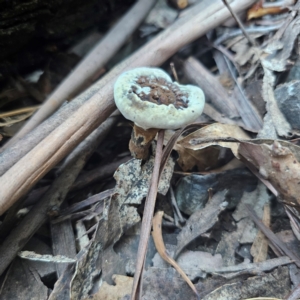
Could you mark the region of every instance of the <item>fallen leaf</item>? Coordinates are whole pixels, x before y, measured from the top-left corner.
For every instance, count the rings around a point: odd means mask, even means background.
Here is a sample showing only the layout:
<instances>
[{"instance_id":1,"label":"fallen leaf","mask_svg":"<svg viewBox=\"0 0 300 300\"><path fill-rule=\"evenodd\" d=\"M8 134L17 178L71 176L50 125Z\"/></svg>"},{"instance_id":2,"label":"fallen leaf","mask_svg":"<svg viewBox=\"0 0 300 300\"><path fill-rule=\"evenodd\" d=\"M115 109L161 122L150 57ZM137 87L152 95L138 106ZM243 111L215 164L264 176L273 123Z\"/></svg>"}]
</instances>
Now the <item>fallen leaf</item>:
<instances>
[{"instance_id":1,"label":"fallen leaf","mask_svg":"<svg viewBox=\"0 0 300 300\"><path fill-rule=\"evenodd\" d=\"M249 278L243 282L242 280L235 283L230 284L226 284L212 292L208 295L202 298L204 300L238 300L255 297L259 295L261 297L274 297L285 298L289 294L290 290L290 281L287 267L279 267L279 268L263 276L257 276Z\"/></svg>"},{"instance_id":2,"label":"fallen leaf","mask_svg":"<svg viewBox=\"0 0 300 300\"><path fill-rule=\"evenodd\" d=\"M266 15L273 14L277 14L282 13L287 11L287 8L278 6L273 6L263 7L263 1L259 1L253 5L247 12L247 20L250 21L248 20L259 18Z\"/></svg>"},{"instance_id":3,"label":"fallen leaf","mask_svg":"<svg viewBox=\"0 0 300 300\"><path fill-rule=\"evenodd\" d=\"M290 136L292 130L290 125L287 121L285 117L279 108L274 94L275 76L271 70L265 66L265 62L263 59L262 64L264 70L264 74L262 90L262 95L266 104L267 114L265 115L263 127L260 131L258 135L259 138L269 138L276 139L278 135L285 137Z\"/></svg>"},{"instance_id":4,"label":"fallen leaf","mask_svg":"<svg viewBox=\"0 0 300 300\"><path fill-rule=\"evenodd\" d=\"M284 32L283 35L278 38L280 39L275 39L270 43L268 45L264 50L264 52L269 55L263 58L263 63L265 67L272 71L281 72L285 71L289 65L293 63L288 59L291 55L296 40L300 32L300 16L298 15L287 27Z\"/></svg>"},{"instance_id":5,"label":"fallen leaf","mask_svg":"<svg viewBox=\"0 0 300 300\"><path fill-rule=\"evenodd\" d=\"M20 258L16 258L11 265L6 275L1 287L0 296L1 299L39 299L44 300L48 299L48 288L44 285L39 276L36 270L29 265L26 261L22 261Z\"/></svg>"},{"instance_id":6,"label":"fallen leaf","mask_svg":"<svg viewBox=\"0 0 300 300\"><path fill-rule=\"evenodd\" d=\"M197 298L196 296L190 288L177 272L175 269L171 268L164 269L152 267L145 271L143 277L143 285L142 292L143 290L142 299L145 300L151 300L155 299L166 300L172 299L173 300L178 300L187 299L196 300Z\"/></svg>"},{"instance_id":7,"label":"fallen leaf","mask_svg":"<svg viewBox=\"0 0 300 300\"><path fill-rule=\"evenodd\" d=\"M200 236L204 233L208 231L218 220L218 216L226 207L228 203L224 202L226 191L222 191L214 195L210 201L206 204L205 208L197 211L193 214L190 217L180 233L179 233L177 238L178 242L174 257L176 259L185 247L195 239Z\"/></svg>"},{"instance_id":8,"label":"fallen leaf","mask_svg":"<svg viewBox=\"0 0 300 300\"><path fill-rule=\"evenodd\" d=\"M105 280L97 293L91 297L85 298L87 300L119 300L123 298L126 295L131 293L133 278L131 277L120 275L113 275L112 278L115 283L115 285L110 285L105 282Z\"/></svg>"},{"instance_id":9,"label":"fallen leaf","mask_svg":"<svg viewBox=\"0 0 300 300\"><path fill-rule=\"evenodd\" d=\"M279 194L281 199L285 201L288 204L298 207L300 203L299 200L300 188L299 184L300 172L299 156L300 152L300 147L299 147L287 142L275 141L270 145L266 144L255 144L251 142L240 142L239 154L258 170L261 177L269 181ZM286 146L290 144L290 147Z\"/></svg>"},{"instance_id":10,"label":"fallen leaf","mask_svg":"<svg viewBox=\"0 0 300 300\"><path fill-rule=\"evenodd\" d=\"M253 262L259 262L264 261L267 259L268 249L268 241L267 237L263 234L263 232L259 230L251 247L251 248L250 252L253 257ZM271 220L269 219L271 218L270 211L270 205L269 203L264 205L264 211L262 220L264 224L268 227L270 227Z\"/></svg>"},{"instance_id":11,"label":"fallen leaf","mask_svg":"<svg viewBox=\"0 0 300 300\"><path fill-rule=\"evenodd\" d=\"M196 150L206 148L210 146L215 145L227 148L230 148L235 155L238 156L238 144L234 142L223 142L217 141L218 138L224 138L228 137L233 138L244 140L250 138L248 134L238 126L226 124L215 123L204 127L190 134L179 141L178 143L187 149ZM217 139L211 142L203 143L202 142L204 138Z\"/></svg>"},{"instance_id":12,"label":"fallen leaf","mask_svg":"<svg viewBox=\"0 0 300 300\"><path fill-rule=\"evenodd\" d=\"M198 278L206 278L207 275L206 270L217 269L221 268L223 264L222 256L219 254L213 255L207 252L201 251L194 251L186 250L179 256L177 260L178 264L184 271L191 280L195 280ZM153 258L153 267L160 268L168 268L168 264L164 262L162 258L157 254ZM169 254L173 256L176 246L167 244L166 247Z\"/></svg>"},{"instance_id":13,"label":"fallen leaf","mask_svg":"<svg viewBox=\"0 0 300 300\"><path fill-rule=\"evenodd\" d=\"M198 170L205 170L209 167L212 168L217 166L218 160L219 150L216 146L230 148L236 157L237 155L238 143L230 142L210 141L212 142L203 143L203 139L209 138L211 139L224 138L229 137L239 139L249 139L249 136L239 126L234 125L215 123L204 127L194 132L179 140L178 141L174 148L179 154L178 162L182 169L185 171L192 169L193 166L198 166Z\"/></svg>"}]
</instances>

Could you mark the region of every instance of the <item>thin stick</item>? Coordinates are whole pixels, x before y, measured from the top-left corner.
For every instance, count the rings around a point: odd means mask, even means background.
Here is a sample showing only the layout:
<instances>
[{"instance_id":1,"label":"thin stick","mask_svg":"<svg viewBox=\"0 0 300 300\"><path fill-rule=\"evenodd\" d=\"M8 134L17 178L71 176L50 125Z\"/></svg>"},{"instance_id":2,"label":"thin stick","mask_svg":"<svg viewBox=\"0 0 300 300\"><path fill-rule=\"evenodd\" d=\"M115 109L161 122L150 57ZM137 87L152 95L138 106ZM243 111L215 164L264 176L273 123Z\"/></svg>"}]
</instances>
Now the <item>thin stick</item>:
<instances>
[{"instance_id":1,"label":"thin stick","mask_svg":"<svg viewBox=\"0 0 300 300\"><path fill-rule=\"evenodd\" d=\"M193 57L189 57L183 64L183 71L186 76L194 83L198 84L202 88L204 92L211 100L214 106L223 114L227 117L232 118L239 116L239 114L232 100L225 89L220 83L218 79L208 70L198 60Z\"/></svg>"},{"instance_id":2,"label":"thin stick","mask_svg":"<svg viewBox=\"0 0 300 300\"><path fill-rule=\"evenodd\" d=\"M121 73L129 69L146 65L156 66L162 63L184 45L199 37L208 31L225 21L228 17L229 13L222 3L208 0L204 0L186 12L184 17L180 18L171 26L130 57L115 68L92 88L93 91L100 89L72 115L57 128L51 132L48 136L4 174L0 179L0 186L6 188L2 188L0 194L0 216L22 196L30 190L37 181L41 178L63 158L91 132L98 126L112 113L115 108L113 100L113 86L116 79ZM237 12L252 4L255 0L236 0L230 4Z\"/></svg>"},{"instance_id":3,"label":"thin stick","mask_svg":"<svg viewBox=\"0 0 300 300\"><path fill-rule=\"evenodd\" d=\"M174 214L178 216L180 222L183 223L186 221L183 217L179 209L172 186L170 186L170 191L171 203L173 207L174 211Z\"/></svg>"},{"instance_id":4,"label":"thin stick","mask_svg":"<svg viewBox=\"0 0 300 300\"><path fill-rule=\"evenodd\" d=\"M164 139L164 130L160 130L158 133L157 144L154 165L149 191L146 199L141 228L139 245L137 255L137 259L131 296L131 300L135 300L139 284L141 284L140 279L142 272L146 254L148 245L148 242L150 234L152 221L156 199L157 193L158 182L160 165L162 156L163 143Z\"/></svg>"},{"instance_id":5,"label":"thin stick","mask_svg":"<svg viewBox=\"0 0 300 300\"><path fill-rule=\"evenodd\" d=\"M256 44L254 40L251 37L245 29L242 23L237 15L232 9L227 0L222 0L223 2L230 12L232 16L238 24L241 30L247 39L250 44L254 47L256 46Z\"/></svg>"},{"instance_id":6,"label":"thin stick","mask_svg":"<svg viewBox=\"0 0 300 300\"><path fill-rule=\"evenodd\" d=\"M170 65L174 78L177 83L179 83L179 81L175 66L173 62L171 62Z\"/></svg>"},{"instance_id":7,"label":"thin stick","mask_svg":"<svg viewBox=\"0 0 300 300\"><path fill-rule=\"evenodd\" d=\"M131 34L138 26L149 12L149 11L157 0L139 0L119 21L94 48L79 64L74 70L58 87L50 96L40 109L10 141L4 146L7 147L15 142L33 129L50 115L57 110L64 101L72 99L77 94L81 91L83 87L92 83L92 79L97 73L115 54L128 39Z\"/></svg>"}]
</instances>

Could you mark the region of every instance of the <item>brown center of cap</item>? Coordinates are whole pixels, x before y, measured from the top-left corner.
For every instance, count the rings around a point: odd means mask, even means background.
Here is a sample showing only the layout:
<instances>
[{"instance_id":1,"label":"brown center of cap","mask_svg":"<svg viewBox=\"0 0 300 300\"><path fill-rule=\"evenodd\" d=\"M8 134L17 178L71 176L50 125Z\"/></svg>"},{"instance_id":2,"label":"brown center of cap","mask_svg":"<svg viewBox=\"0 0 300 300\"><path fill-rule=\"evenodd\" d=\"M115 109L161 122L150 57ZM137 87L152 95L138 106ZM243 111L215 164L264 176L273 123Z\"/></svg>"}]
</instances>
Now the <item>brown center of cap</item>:
<instances>
[{"instance_id":1,"label":"brown center of cap","mask_svg":"<svg viewBox=\"0 0 300 300\"><path fill-rule=\"evenodd\" d=\"M154 103L158 105L168 105L173 104L175 108L179 109L188 108L188 95L186 92L182 92L179 87L175 84L166 80L163 78L150 78L147 76L142 76L137 79L136 83L142 88L135 87L137 86L132 86L132 91L143 101L148 101Z\"/></svg>"}]
</instances>

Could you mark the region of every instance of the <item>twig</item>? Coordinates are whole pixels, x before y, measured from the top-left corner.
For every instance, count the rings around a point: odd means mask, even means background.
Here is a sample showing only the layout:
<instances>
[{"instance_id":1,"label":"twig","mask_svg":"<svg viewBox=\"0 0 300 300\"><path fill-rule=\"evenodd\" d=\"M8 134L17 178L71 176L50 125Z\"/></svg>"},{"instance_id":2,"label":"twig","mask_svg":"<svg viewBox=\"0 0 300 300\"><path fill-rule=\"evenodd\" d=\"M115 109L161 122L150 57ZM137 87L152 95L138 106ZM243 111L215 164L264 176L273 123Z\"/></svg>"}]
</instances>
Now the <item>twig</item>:
<instances>
[{"instance_id":1,"label":"twig","mask_svg":"<svg viewBox=\"0 0 300 300\"><path fill-rule=\"evenodd\" d=\"M178 207L178 206L172 186L170 186L170 194L172 206L174 210L176 215L178 216L179 220L179 222L184 223L186 221L183 217Z\"/></svg>"},{"instance_id":2,"label":"twig","mask_svg":"<svg viewBox=\"0 0 300 300\"><path fill-rule=\"evenodd\" d=\"M131 299L135 300L139 285L141 282L141 277L148 245L151 228L152 219L156 200L158 183L159 177L159 173L162 156L163 143L164 139L164 130L160 130L158 133L156 151L153 171L152 175L150 188L146 199L143 216L141 228L139 246L138 248L136 265L132 290Z\"/></svg>"},{"instance_id":3,"label":"twig","mask_svg":"<svg viewBox=\"0 0 300 300\"><path fill-rule=\"evenodd\" d=\"M245 205L246 208L251 218L260 229L266 236L269 240L280 252L285 254L286 255L292 260L293 260L298 267L300 267L300 260L298 256L296 255L290 250L288 248L269 228L265 226L257 216L253 209L248 205Z\"/></svg>"},{"instance_id":4,"label":"twig","mask_svg":"<svg viewBox=\"0 0 300 300\"><path fill-rule=\"evenodd\" d=\"M74 70L58 87L50 96L39 110L25 125L7 144L5 147L11 145L27 133L34 129L39 124L59 108L60 105L66 100L70 100L80 92L84 86L91 83L94 75L109 61L127 40L132 33L138 26L140 24L156 1L157 0L139 0L119 21L96 46L80 63Z\"/></svg>"},{"instance_id":5,"label":"twig","mask_svg":"<svg viewBox=\"0 0 300 300\"><path fill-rule=\"evenodd\" d=\"M99 182L101 179L105 179L113 175L117 168L122 164L128 161L131 157L126 157L121 159L103 166L94 169L90 171L87 171L77 177L73 185L71 186L70 191L75 191L83 188L95 182ZM41 197L50 186L44 186L39 188L38 188L29 193L28 197L24 201L23 207L29 206L35 204Z\"/></svg>"},{"instance_id":6,"label":"twig","mask_svg":"<svg viewBox=\"0 0 300 300\"><path fill-rule=\"evenodd\" d=\"M78 154L74 157L72 153L70 154L73 158L60 174L54 181L38 204L36 204L24 218L17 227L13 229L9 235L5 240L0 247L0 273L1 275L17 254L32 236L49 217L49 215L55 214L64 200L66 195L77 176L94 150L106 136L111 128L116 122L116 117L109 118L109 119L90 135L90 137L80 144L74 152Z\"/></svg>"},{"instance_id":7,"label":"twig","mask_svg":"<svg viewBox=\"0 0 300 300\"><path fill-rule=\"evenodd\" d=\"M93 93L93 89L90 89L85 93L66 105L64 105L52 116L41 124L29 134L26 135L11 146L4 150L0 154L0 177L19 160L24 156L31 150L41 141L47 136L57 127L60 125L82 105Z\"/></svg>"},{"instance_id":8,"label":"twig","mask_svg":"<svg viewBox=\"0 0 300 300\"><path fill-rule=\"evenodd\" d=\"M240 115L237 110L229 96L227 92L223 87L217 78L210 73L198 60L193 57L189 57L184 63L183 68L184 68L184 72L191 81L196 83L202 88L204 92L211 100L215 107L219 109L221 113L229 117L236 117Z\"/></svg>"},{"instance_id":9,"label":"twig","mask_svg":"<svg viewBox=\"0 0 300 300\"><path fill-rule=\"evenodd\" d=\"M226 57L224 57L224 58L226 62L231 76L235 82L236 83L237 91L239 92L240 96L240 97L231 98L236 100L235 103L235 107L237 108L244 123L247 128L252 131L257 132L261 129L263 125L263 121L245 94L234 73L233 69L231 65Z\"/></svg>"},{"instance_id":10,"label":"twig","mask_svg":"<svg viewBox=\"0 0 300 300\"><path fill-rule=\"evenodd\" d=\"M15 202L22 196L31 189L34 184L41 178L91 132L111 114L115 108L113 100L113 85L118 75L122 72L131 68L148 65L156 66L162 63L184 45L199 37L209 30L217 26L226 20L229 15L228 10L219 2L205 0L187 11L184 16L138 51L116 67L107 75L96 84L99 91L94 95L78 110L56 129L51 132L48 136L4 174L0 179L0 186L5 187L1 192L0 197L0 216ZM236 0L231 3L233 10L240 11L251 4L256 0Z\"/></svg>"},{"instance_id":11,"label":"twig","mask_svg":"<svg viewBox=\"0 0 300 300\"><path fill-rule=\"evenodd\" d=\"M177 83L179 83L179 81L175 66L173 62L171 62L170 65L174 78Z\"/></svg>"},{"instance_id":12,"label":"twig","mask_svg":"<svg viewBox=\"0 0 300 300\"><path fill-rule=\"evenodd\" d=\"M251 247L250 252L253 258L254 263L266 261L267 260L268 244L268 240L261 230L259 230L253 242ZM266 203L264 206L262 221L269 229L271 221L270 208L270 204Z\"/></svg>"},{"instance_id":13,"label":"twig","mask_svg":"<svg viewBox=\"0 0 300 300\"><path fill-rule=\"evenodd\" d=\"M153 219L153 231L152 233L153 239L156 249L163 260L172 265L176 270L183 278L191 288L196 295L199 300L199 295L195 286L194 285L185 273L181 268L176 262L174 259L169 256L165 247L162 235L162 218L164 214L164 212L162 211L158 211L155 215Z\"/></svg>"},{"instance_id":14,"label":"twig","mask_svg":"<svg viewBox=\"0 0 300 300\"><path fill-rule=\"evenodd\" d=\"M19 109L14 110L6 112L0 113L0 118L10 117L26 113L30 112L34 112L36 110L41 106L39 105L35 105L37 106L32 106L26 107Z\"/></svg>"},{"instance_id":15,"label":"twig","mask_svg":"<svg viewBox=\"0 0 300 300\"><path fill-rule=\"evenodd\" d=\"M244 28L244 29L247 33L254 34L260 33L264 34L268 34L272 31L278 30L284 24L280 23L278 24L277 24L269 26L261 26ZM225 31L224 34L217 38L214 42L215 45L218 45L224 42L229 39L233 38L242 34L244 32L240 29L233 29L235 30Z\"/></svg>"},{"instance_id":16,"label":"twig","mask_svg":"<svg viewBox=\"0 0 300 300\"><path fill-rule=\"evenodd\" d=\"M242 23L237 15L232 9L230 5L228 4L227 0L222 0L223 2L230 12L232 16L238 24L240 28L250 44L254 47L256 46L256 44L255 42L248 33L245 29Z\"/></svg>"}]
</instances>

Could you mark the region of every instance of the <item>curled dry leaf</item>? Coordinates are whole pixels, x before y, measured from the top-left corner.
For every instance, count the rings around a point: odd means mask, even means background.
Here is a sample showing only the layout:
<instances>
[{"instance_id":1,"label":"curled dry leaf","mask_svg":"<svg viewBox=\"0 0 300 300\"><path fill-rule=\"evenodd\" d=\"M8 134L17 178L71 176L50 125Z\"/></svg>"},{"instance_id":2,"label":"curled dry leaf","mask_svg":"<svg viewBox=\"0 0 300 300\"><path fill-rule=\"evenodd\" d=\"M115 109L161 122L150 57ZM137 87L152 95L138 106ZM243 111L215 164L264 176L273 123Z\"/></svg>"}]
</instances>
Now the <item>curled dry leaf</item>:
<instances>
[{"instance_id":1,"label":"curled dry leaf","mask_svg":"<svg viewBox=\"0 0 300 300\"><path fill-rule=\"evenodd\" d=\"M273 144L255 144L252 142L240 142L239 154L258 170L260 176L264 179L269 181L277 191L281 199L293 206L299 206L300 202L299 200L300 188L299 184L300 174L300 169L299 158L300 148L287 142L279 141L273 141Z\"/></svg>"},{"instance_id":2,"label":"curled dry leaf","mask_svg":"<svg viewBox=\"0 0 300 300\"><path fill-rule=\"evenodd\" d=\"M263 1L259 1L253 5L247 12L247 20L249 20L262 17L263 16L271 14L277 14L282 13L287 11L287 8L279 6L272 6L264 7L263 5Z\"/></svg>"},{"instance_id":3,"label":"curled dry leaf","mask_svg":"<svg viewBox=\"0 0 300 300\"><path fill-rule=\"evenodd\" d=\"M194 166L198 166L198 170L205 170L206 167L212 167L216 166L219 153L219 149L210 146L219 146L231 149L234 155L238 157L238 143L232 142L227 142L211 141L211 139L225 138L229 137L239 139L249 139L249 135L239 127L234 125L215 123L204 127L190 134L178 141L174 148L179 154L178 163L184 171L191 170ZM205 142L205 139L210 139L210 142ZM209 149L204 149L209 147Z\"/></svg>"}]
</instances>

